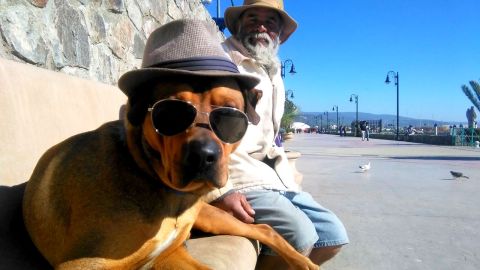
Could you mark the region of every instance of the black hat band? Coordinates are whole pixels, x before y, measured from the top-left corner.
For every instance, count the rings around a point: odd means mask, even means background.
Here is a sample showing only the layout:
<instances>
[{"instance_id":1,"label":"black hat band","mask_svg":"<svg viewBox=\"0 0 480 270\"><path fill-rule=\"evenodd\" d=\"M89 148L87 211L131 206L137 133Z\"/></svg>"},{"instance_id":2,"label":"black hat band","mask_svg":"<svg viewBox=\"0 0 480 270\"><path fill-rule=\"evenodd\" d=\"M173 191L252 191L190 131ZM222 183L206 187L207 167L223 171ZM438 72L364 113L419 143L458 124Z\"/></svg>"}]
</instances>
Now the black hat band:
<instances>
[{"instance_id":1,"label":"black hat band","mask_svg":"<svg viewBox=\"0 0 480 270\"><path fill-rule=\"evenodd\" d=\"M178 60L161 62L150 67L164 68L169 69L175 69L191 71L211 70L220 71L224 71L234 73L240 73L236 65L228 59L220 57L195 57L193 58L180 59Z\"/></svg>"}]
</instances>

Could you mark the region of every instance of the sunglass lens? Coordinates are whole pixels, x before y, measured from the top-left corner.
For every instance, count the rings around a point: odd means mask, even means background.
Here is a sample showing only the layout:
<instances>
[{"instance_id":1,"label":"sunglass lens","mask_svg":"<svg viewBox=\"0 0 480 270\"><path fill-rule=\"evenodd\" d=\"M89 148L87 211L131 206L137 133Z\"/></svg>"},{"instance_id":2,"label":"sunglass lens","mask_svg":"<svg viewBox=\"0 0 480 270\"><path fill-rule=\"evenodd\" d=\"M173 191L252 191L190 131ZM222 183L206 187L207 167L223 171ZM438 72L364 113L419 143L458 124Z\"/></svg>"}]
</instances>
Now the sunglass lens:
<instances>
[{"instance_id":1,"label":"sunglass lens","mask_svg":"<svg viewBox=\"0 0 480 270\"><path fill-rule=\"evenodd\" d=\"M196 109L190 104L186 102L179 100L163 100L154 105L152 112L152 121L154 126L159 133L166 136L170 136L178 134L184 131L194 122L196 115Z\"/></svg>"},{"instance_id":2,"label":"sunglass lens","mask_svg":"<svg viewBox=\"0 0 480 270\"><path fill-rule=\"evenodd\" d=\"M227 143L234 143L240 140L244 135L247 129L248 125L248 119L246 115L240 111L236 110L232 108L218 108L213 110L210 114L210 124L213 130L220 140Z\"/></svg>"}]
</instances>

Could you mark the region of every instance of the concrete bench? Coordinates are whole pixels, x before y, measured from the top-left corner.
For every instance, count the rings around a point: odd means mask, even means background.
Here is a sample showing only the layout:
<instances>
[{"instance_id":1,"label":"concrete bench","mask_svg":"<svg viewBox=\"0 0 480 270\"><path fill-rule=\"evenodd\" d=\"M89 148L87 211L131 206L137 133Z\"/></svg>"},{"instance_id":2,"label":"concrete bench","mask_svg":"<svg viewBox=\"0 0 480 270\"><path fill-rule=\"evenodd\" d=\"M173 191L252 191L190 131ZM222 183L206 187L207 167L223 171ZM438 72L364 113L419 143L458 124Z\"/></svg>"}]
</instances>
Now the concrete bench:
<instances>
[{"instance_id":1,"label":"concrete bench","mask_svg":"<svg viewBox=\"0 0 480 270\"><path fill-rule=\"evenodd\" d=\"M299 152L289 150L285 150L285 152L289 163L294 173L295 181L300 187L303 180L303 174L299 173L296 167L296 161L301 157L301 153Z\"/></svg>"},{"instance_id":2,"label":"concrete bench","mask_svg":"<svg viewBox=\"0 0 480 270\"><path fill-rule=\"evenodd\" d=\"M40 157L48 148L73 135L95 129L102 124L119 118L119 109L126 101L124 94L116 87L71 76L0 58L0 230L0 264L6 269L48 269L48 266L31 242L24 228L21 213L21 206L24 186ZM186 241L187 246L193 256L214 269L254 269L258 253L258 244L245 238L233 236L208 236Z\"/></svg>"}]
</instances>

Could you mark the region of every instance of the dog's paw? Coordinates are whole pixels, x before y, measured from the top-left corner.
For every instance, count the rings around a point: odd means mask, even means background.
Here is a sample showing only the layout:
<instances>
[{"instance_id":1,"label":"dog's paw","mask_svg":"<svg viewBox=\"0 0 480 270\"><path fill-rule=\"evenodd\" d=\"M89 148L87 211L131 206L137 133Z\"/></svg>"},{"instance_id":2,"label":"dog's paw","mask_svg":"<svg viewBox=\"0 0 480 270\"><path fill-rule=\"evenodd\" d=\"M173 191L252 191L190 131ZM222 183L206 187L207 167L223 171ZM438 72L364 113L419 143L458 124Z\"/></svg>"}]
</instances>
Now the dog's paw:
<instances>
[{"instance_id":1,"label":"dog's paw","mask_svg":"<svg viewBox=\"0 0 480 270\"><path fill-rule=\"evenodd\" d=\"M290 265L290 269L295 270L320 270L320 266L319 266L312 262L309 258L305 257L304 256L304 260L298 261L293 264Z\"/></svg>"}]
</instances>

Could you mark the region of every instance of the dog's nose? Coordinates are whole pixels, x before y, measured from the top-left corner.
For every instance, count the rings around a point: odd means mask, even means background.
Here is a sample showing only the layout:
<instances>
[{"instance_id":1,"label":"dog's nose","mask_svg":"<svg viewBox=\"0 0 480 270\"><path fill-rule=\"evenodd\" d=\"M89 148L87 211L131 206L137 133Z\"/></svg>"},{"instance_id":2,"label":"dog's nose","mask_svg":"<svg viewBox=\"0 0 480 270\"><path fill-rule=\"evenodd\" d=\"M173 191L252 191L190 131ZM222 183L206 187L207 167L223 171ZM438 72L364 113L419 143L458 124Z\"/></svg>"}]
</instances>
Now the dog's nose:
<instances>
[{"instance_id":1,"label":"dog's nose","mask_svg":"<svg viewBox=\"0 0 480 270\"><path fill-rule=\"evenodd\" d=\"M216 182L218 177L218 162L221 156L221 147L213 140L206 138L193 140L186 144L183 150L184 156L183 162L184 184L188 184L188 182L201 179Z\"/></svg>"},{"instance_id":2,"label":"dog's nose","mask_svg":"<svg viewBox=\"0 0 480 270\"><path fill-rule=\"evenodd\" d=\"M192 165L196 165L200 168L204 168L216 163L219 158L221 151L219 145L215 141L211 140L194 140L189 143L187 148L187 152L185 156L186 163Z\"/></svg>"}]
</instances>

